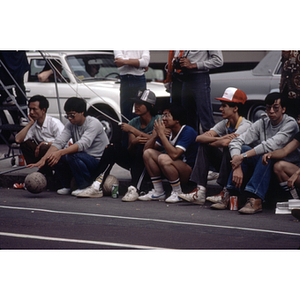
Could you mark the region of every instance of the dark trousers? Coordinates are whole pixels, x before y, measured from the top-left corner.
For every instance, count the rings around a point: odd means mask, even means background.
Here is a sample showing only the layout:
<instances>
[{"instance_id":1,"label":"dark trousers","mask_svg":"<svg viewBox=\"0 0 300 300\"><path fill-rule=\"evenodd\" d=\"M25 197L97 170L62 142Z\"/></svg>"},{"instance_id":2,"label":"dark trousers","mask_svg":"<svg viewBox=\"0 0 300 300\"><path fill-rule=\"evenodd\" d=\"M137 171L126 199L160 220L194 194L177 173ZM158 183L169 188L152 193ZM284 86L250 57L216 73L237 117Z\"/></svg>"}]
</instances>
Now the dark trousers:
<instances>
[{"instance_id":1,"label":"dark trousers","mask_svg":"<svg viewBox=\"0 0 300 300\"><path fill-rule=\"evenodd\" d=\"M111 144L106 147L101 159L98 165L97 170L98 175L103 174L103 183L110 172L112 168L115 163L124 168L130 171L132 179L131 181L131 185L135 186L138 190L142 190L146 188L147 180L151 180L149 176L144 165L143 156L143 146L141 145L137 147L135 153L129 153L127 149L122 147L120 144Z\"/></svg>"},{"instance_id":2,"label":"dark trousers","mask_svg":"<svg viewBox=\"0 0 300 300\"><path fill-rule=\"evenodd\" d=\"M35 152L38 145L35 141L31 140L26 140L26 141L20 144L20 148L27 164L35 163L39 161L46 153L51 145L46 145L44 144L40 147L38 156L35 156ZM39 169L39 172L48 176L52 174L52 168L46 164L46 165Z\"/></svg>"},{"instance_id":3,"label":"dark trousers","mask_svg":"<svg viewBox=\"0 0 300 300\"><path fill-rule=\"evenodd\" d=\"M121 114L127 118L129 120L130 120L135 116L132 112L134 102L134 98L136 98L138 91L146 89L146 80L145 75L140 76L128 75L121 75L120 77L121 81L120 90L120 98ZM127 120L122 120L125 121Z\"/></svg>"},{"instance_id":4,"label":"dark trousers","mask_svg":"<svg viewBox=\"0 0 300 300\"><path fill-rule=\"evenodd\" d=\"M210 166L213 166L219 173L219 177L216 182L222 187L226 186L231 170L231 166L230 162L231 158L228 147L224 147L222 152L219 148L207 145L208 144L199 144L198 151L195 164L191 175L190 179L198 185L207 186L207 177Z\"/></svg>"},{"instance_id":5,"label":"dark trousers","mask_svg":"<svg viewBox=\"0 0 300 300\"><path fill-rule=\"evenodd\" d=\"M188 74L184 76L182 87L182 92L181 97L182 105L185 109L188 117L187 124L196 130L196 132L199 132L199 124L200 122L203 132L210 130L215 124L213 117L213 113L211 101L210 96L210 80L209 73L196 73L194 74Z\"/></svg>"}]
</instances>

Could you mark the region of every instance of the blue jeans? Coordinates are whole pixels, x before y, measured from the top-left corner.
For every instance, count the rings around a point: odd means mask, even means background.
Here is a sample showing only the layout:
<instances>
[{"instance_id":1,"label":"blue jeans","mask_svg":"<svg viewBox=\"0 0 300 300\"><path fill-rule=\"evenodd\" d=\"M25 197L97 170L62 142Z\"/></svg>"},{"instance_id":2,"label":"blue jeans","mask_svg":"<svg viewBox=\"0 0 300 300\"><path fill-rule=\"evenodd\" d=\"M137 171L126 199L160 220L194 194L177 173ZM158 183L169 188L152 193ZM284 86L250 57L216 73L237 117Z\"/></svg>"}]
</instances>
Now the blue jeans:
<instances>
[{"instance_id":1,"label":"blue jeans","mask_svg":"<svg viewBox=\"0 0 300 300\"><path fill-rule=\"evenodd\" d=\"M182 105L185 109L188 117L187 124L193 128L199 133L199 122L201 124L203 131L208 131L215 123L213 117L213 113L211 101L210 97L210 79L208 71L207 73L196 73L184 75L182 87L181 98Z\"/></svg>"},{"instance_id":2,"label":"blue jeans","mask_svg":"<svg viewBox=\"0 0 300 300\"><path fill-rule=\"evenodd\" d=\"M246 191L256 195L256 196L264 201L266 194L268 190L272 172L274 162L271 159L266 166L262 164L262 156L256 156L245 159L244 160L241 165L244 177L243 180L243 185L245 185L244 191ZM232 175L233 173L232 170L228 180L227 189L231 189L240 190L236 188L232 182ZM252 148L246 145L242 145L242 153L252 149ZM249 178L248 182L244 182Z\"/></svg>"},{"instance_id":3,"label":"blue jeans","mask_svg":"<svg viewBox=\"0 0 300 300\"><path fill-rule=\"evenodd\" d=\"M94 180L98 176L97 169L99 162L99 160L88 154L83 152L76 152L78 153L67 154L61 157L59 161L55 166L55 170L58 177L62 184L66 188L70 188L70 184L72 177L74 177L78 189L83 189L89 186Z\"/></svg>"},{"instance_id":4,"label":"blue jeans","mask_svg":"<svg viewBox=\"0 0 300 300\"><path fill-rule=\"evenodd\" d=\"M121 114L127 118L129 120L130 120L135 116L132 112L133 106L133 100L137 95L138 91L146 89L146 80L145 75L140 76L128 75L121 75L120 77L121 81L120 90L120 100ZM127 120L122 120L125 121Z\"/></svg>"}]
</instances>

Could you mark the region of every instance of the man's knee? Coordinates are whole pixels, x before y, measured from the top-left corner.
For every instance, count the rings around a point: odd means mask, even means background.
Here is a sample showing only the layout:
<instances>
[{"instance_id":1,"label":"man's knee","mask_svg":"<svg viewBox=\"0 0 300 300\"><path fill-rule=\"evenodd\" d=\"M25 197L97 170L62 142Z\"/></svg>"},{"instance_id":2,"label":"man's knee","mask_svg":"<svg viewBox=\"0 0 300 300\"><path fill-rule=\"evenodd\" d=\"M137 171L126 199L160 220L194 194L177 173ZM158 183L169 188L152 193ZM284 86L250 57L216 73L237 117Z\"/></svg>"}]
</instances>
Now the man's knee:
<instances>
[{"instance_id":1,"label":"man's knee","mask_svg":"<svg viewBox=\"0 0 300 300\"><path fill-rule=\"evenodd\" d=\"M159 166L162 166L160 167L164 166L169 165L171 164L173 160L171 159L169 155L165 154L160 154L158 157L158 162Z\"/></svg>"},{"instance_id":2,"label":"man's knee","mask_svg":"<svg viewBox=\"0 0 300 300\"><path fill-rule=\"evenodd\" d=\"M147 149L143 152L143 156L144 160L147 160L151 158L152 156L153 158L153 155L155 151L156 150L149 148L151 149Z\"/></svg>"},{"instance_id":3,"label":"man's knee","mask_svg":"<svg viewBox=\"0 0 300 300\"><path fill-rule=\"evenodd\" d=\"M285 162L283 161L279 161L275 163L273 167L273 170L276 175L277 175L283 172L285 164Z\"/></svg>"}]
</instances>

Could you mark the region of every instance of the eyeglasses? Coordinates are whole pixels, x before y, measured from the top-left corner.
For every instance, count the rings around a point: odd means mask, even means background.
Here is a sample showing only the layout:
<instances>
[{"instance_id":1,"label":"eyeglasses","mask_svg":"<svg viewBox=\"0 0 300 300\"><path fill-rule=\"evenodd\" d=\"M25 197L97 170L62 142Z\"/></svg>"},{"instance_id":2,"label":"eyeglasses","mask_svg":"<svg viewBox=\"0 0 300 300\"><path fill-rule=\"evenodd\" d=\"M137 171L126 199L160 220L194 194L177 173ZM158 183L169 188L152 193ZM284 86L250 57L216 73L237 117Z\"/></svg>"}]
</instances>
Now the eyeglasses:
<instances>
[{"instance_id":1,"label":"eyeglasses","mask_svg":"<svg viewBox=\"0 0 300 300\"><path fill-rule=\"evenodd\" d=\"M170 118L171 116L171 114L169 113L164 113L163 115L162 113L162 118Z\"/></svg>"},{"instance_id":2,"label":"eyeglasses","mask_svg":"<svg viewBox=\"0 0 300 300\"><path fill-rule=\"evenodd\" d=\"M78 113L76 112L74 113L70 113L65 115L64 117L67 119L74 119L76 114Z\"/></svg>"},{"instance_id":3,"label":"eyeglasses","mask_svg":"<svg viewBox=\"0 0 300 300\"><path fill-rule=\"evenodd\" d=\"M280 108L280 105L275 105L269 106L271 105L266 105L266 111L269 112L273 107L273 111L276 112L278 112Z\"/></svg>"}]
</instances>

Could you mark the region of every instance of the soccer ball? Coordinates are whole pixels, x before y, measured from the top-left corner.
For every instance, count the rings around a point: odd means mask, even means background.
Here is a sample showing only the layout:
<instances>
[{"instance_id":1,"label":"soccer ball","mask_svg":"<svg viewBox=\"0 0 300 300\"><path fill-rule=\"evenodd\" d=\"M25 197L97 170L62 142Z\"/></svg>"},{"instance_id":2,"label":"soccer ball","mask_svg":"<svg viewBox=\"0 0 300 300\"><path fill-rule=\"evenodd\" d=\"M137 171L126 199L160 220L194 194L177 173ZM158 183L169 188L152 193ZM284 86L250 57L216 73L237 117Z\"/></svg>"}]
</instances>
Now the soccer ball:
<instances>
[{"instance_id":1,"label":"soccer ball","mask_svg":"<svg viewBox=\"0 0 300 300\"><path fill-rule=\"evenodd\" d=\"M107 196L107 195L111 195L112 185L115 184L119 184L119 183L118 179L114 176L112 175L108 175L102 187L103 193L103 194Z\"/></svg>"},{"instance_id":2,"label":"soccer ball","mask_svg":"<svg viewBox=\"0 0 300 300\"><path fill-rule=\"evenodd\" d=\"M47 181L45 177L42 173L38 172L34 172L26 176L24 183L25 183L25 188L30 192L36 194L41 192L45 189L47 185Z\"/></svg>"}]
</instances>

